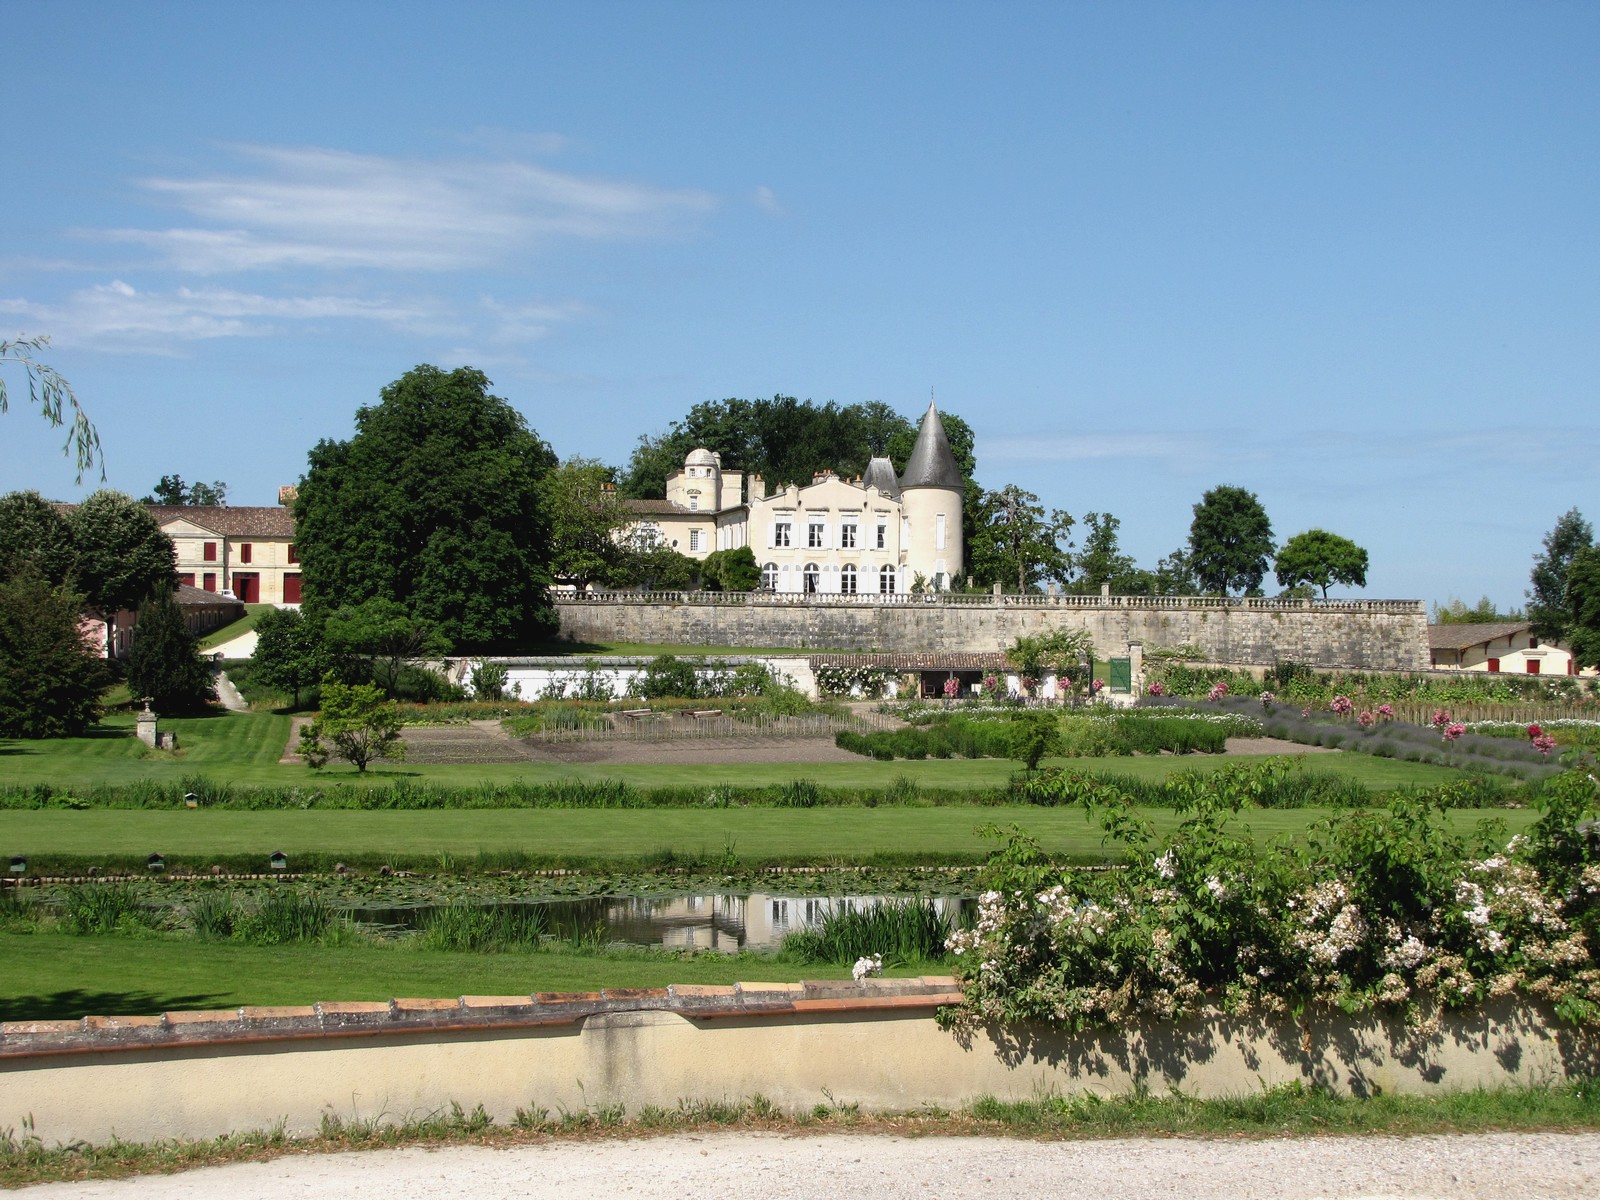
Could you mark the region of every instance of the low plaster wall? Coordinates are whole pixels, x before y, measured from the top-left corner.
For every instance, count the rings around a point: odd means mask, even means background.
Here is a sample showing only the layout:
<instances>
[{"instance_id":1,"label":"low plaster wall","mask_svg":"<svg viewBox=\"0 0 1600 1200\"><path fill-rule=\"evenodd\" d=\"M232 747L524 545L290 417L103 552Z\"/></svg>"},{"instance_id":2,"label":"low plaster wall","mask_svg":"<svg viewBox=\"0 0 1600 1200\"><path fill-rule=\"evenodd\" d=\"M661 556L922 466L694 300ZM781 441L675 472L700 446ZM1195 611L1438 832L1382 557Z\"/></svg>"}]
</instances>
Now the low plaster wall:
<instances>
[{"instance_id":1,"label":"low plaster wall","mask_svg":"<svg viewBox=\"0 0 1600 1200\"><path fill-rule=\"evenodd\" d=\"M602 593L555 598L563 637L577 641L626 642L905 653L1005 651L1021 636L1085 627L1092 633L1098 657L1123 655L1131 642L1142 642L1146 652L1183 645L1196 646L1207 659L1230 664L1270 664L1286 659L1315 666L1381 670L1425 670L1429 665L1426 607L1419 601L1283 601L1255 599L1041 596L797 596L786 594L670 593Z\"/></svg>"},{"instance_id":2,"label":"low plaster wall","mask_svg":"<svg viewBox=\"0 0 1600 1200\"><path fill-rule=\"evenodd\" d=\"M1406 1092L1544 1083L1594 1074L1598 1061L1595 1035L1561 1024L1537 1007L1507 1002L1445 1021L1436 1034L1417 1042L1395 1021L1322 1013L1304 1023L1218 1020L1071 1035L1025 1030L961 1037L939 1030L932 1010L959 998L950 978L797 984L767 984L344 1004L0 1024L0 1128L20 1129L26 1118L46 1144L206 1137L282 1124L292 1134L315 1131L324 1112L349 1118L401 1120L480 1102L497 1121L509 1121L518 1106L574 1111L601 1104L674 1106L681 1099L738 1099L760 1094L791 1111L828 1101L890 1111L930 1104L957 1107L985 1094L1020 1100L1044 1094L1125 1094L1137 1085L1213 1096L1245 1093L1297 1080L1347 1093Z\"/></svg>"}]
</instances>

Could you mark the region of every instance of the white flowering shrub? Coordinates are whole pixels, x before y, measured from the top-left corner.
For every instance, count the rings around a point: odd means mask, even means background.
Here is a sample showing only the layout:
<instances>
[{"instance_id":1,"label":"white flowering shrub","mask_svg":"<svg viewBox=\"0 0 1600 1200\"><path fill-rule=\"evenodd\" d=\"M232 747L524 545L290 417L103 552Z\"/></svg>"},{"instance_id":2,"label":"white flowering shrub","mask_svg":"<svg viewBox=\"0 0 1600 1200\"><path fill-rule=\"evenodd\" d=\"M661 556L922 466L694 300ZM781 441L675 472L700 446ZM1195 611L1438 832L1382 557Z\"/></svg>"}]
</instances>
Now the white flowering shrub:
<instances>
[{"instance_id":1,"label":"white flowering shrub","mask_svg":"<svg viewBox=\"0 0 1600 1200\"><path fill-rule=\"evenodd\" d=\"M1574 770L1546 789L1548 810L1526 837L1505 841L1503 824L1488 820L1467 838L1446 832L1437 802L1406 798L1385 809L1356 810L1322 822L1303 843L1256 844L1229 824L1248 797L1197 791L1181 825L1164 840L1111 787L1082 799L1129 856L1125 870L1070 872L1051 862L1033 841L1014 828L991 858L975 924L947 942L965 986L965 1002L941 1015L952 1026L1027 1022L1075 1028L1153 1018L1287 1012L1306 1003L1334 1004L1353 1012L1396 1007L1418 1024L1435 1020L1439 1011L1513 993L1548 999L1566 1020L1600 1023L1600 842L1585 822L1594 816L1596 785L1585 772Z\"/></svg>"}]
</instances>

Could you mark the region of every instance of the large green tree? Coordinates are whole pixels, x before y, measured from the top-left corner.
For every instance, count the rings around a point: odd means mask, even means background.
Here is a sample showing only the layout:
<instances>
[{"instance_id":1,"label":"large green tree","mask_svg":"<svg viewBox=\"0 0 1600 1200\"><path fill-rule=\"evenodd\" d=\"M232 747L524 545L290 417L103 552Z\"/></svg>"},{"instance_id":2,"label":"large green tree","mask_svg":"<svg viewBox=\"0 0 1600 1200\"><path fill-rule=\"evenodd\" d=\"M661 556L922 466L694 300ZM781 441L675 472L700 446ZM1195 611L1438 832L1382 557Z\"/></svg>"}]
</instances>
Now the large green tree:
<instances>
[{"instance_id":1,"label":"large green tree","mask_svg":"<svg viewBox=\"0 0 1600 1200\"><path fill-rule=\"evenodd\" d=\"M115 490L101 489L88 497L69 514L75 558L74 586L85 595L88 610L105 619L122 610L134 610L156 596L173 593L177 585L176 554L172 541L165 535L146 506Z\"/></svg>"},{"instance_id":2,"label":"large green tree","mask_svg":"<svg viewBox=\"0 0 1600 1200\"><path fill-rule=\"evenodd\" d=\"M74 553L71 524L59 508L33 491L10 493L0 498L0 579L11 578L30 569L51 584L62 585L73 577Z\"/></svg>"},{"instance_id":3,"label":"large green tree","mask_svg":"<svg viewBox=\"0 0 1600 1200\"><path fill-rule=\"evenodd\" d=\"M26 738L64 737L82 734L99 716L100 695L108 680L105 662L79 629L82 597L32 571L26 570L12 577L0 579L0 736Z\"/></svg>"},{"instance_id":4,"label":"large green tree","mask_svg":"<svg viewBox=\"0 0 1600 1200\"><path fill-rule=\"evenodd\" d=\"M1103 585L1109 585L1113 594L1140 594L1149 591L1147 574L1138 570L1132 557L1121 551L1118 534L1120 520L1110 513L1087 512L1082 520L1087 534L1075 560L1076 573L1075 590L1088 594L1098 593Z\"/></svg>"},{"instance_id":5,"label":"large green tree","mask_svg":"<svg viewBox=\"0 0 1600 1200\"><path fill-rule=\"evenodd\" d=\"M182 610L170 590L147 601L139 607L127 664L127 683L133 697L138 701L148 697L158 713L179 713L201 710L215 697L210 668L200 655L197 639L188 628Z\"/></svg>"},{"instance_id":6,"label":"large green tree","mask_svg":"<svg viewBox=\"0 0 1600 1200\"><path fill-rule=\"evenodd\" d=\"M1572 617L1566 593L1570 567L1577 554L1594 546L1594 531L1576 507L1561 516L1543 540L1543 551L1535 556L1530 578L1527 615L1535 635L1551 640L1565 640Z\"/></svg>"},{"instance_id":7,"label":"large green tree","mask_svg":"<svg viewBox=\"0 0 1600 1200\"><path fill-rule=\"evenodd\" d=\"M302 692L316 685L327 667L327 655L317 629L297 610L270 608L260 614L254 627L257 639L252 658L253 675L263 686L291 694L294 707L299 708Z\"/></svg>"},{"instance_id":8,"label":"large green tree","mask_svg":"<svg viewBox=\"0 0 1600 1200\"><path fill-rule=\"evenodd\" d=\"M1368 563L1368 552L1350 540L1320 529L1313 529L1291 537L1278 552L1274 568L1280 587L1292 588L1300 584L1310 584L1320 588L1325 600L1330 583L1365 588Z\"/></svg>"},{"instance_id":9,"label":"large green tree","mask_svg":"<svg viewBox=\"0 0 1600 1200\"><path fill-rule=\"evenodd\" d=\"M626 552L623 542L624 531L633 523L634 516L615 490L612 470L597 460L573 457L547 473L539 484L539 499L549 528L548 563L550 574L556 581L572 585L581 594L593 583L614 575Z\"/></svg>"},{"instance_id":10,"label":"large green tree","mask_svg":"<svg viewBox=\"0 0 1600 1200\"><path fill-rule=\"evenodd\" d=\"M375 598L396 602L414 617L434 623L460 649L514 648L547 633L553 627L545 562L549 532L537 499L538 483L555 464L554 455L508 402L490 393L487 376L470 366L448 371L422 364L382 390L379 404L358 410L356 434L348 441L323 441L314 448L296 502L297 535L306 609L312 618Z\"/></svg>"},{"instance_id":11,"label":"large green tree","mask_svg":"<svg viewBox=\"0 0 1600 1200\"><path fill-rule=\"evenodd\" d=\"M1045 510L1038 496L1015 485L1008 485L996 491L982 493L974 535L967 545L967 571L981 587L998 583L1021 594L1035 589L1046 580L1066 583L1072 567L1070 533L1074 518L1061 510Z\"/></svg>"},{"instance_id":12,"label":"large green tree","mask_svg":"<svg viewBox=\"0 0 1600 1200\"><path fill-rule=\"evenodd\" d=\"M1600 547L1589 546L1573 554L1567 565L1565 588L1567 610L1566 639L1575 660L1580 667L1600 667Z\"/></svg>"},{"instance_id":13,"label":"large green tree","mask_svg":"<svg viewBox=\"0 0 1600 1200\"><path fill-rule=\"evenodd\" d=\"M1194 507L1189 542L1189 565L1203 592L1222 595L1234 591L1248 594L1258 590L1275 549L1270 522L1258 498L1244 488L1222 484L1207 491Z\"/></svg>"},{"instance_id":14,"label":"large green tree","mask_svg":"<svg viewBox=\"0 0 1600 1200\"><path fill-rule=\"evenodd\" d=\"M323 645L331 659L360 659L365 665L364 673L391 696L398 696L402 672L449 653L451 643L438 625L414 614L397 601L374 597L358 605L347 606L327 615L322 627Z\"/></svg>"}]
</instances>

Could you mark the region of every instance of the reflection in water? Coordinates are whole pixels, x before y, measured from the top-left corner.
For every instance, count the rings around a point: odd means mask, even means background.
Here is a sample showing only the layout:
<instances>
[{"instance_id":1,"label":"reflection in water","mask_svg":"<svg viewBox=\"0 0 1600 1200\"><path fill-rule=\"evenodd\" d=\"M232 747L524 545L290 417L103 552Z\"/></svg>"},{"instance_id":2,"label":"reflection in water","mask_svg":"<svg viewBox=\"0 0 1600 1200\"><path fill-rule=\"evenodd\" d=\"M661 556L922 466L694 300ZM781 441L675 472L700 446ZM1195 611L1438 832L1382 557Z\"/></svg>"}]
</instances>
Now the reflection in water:
<instances>
[{"instance_id":1,"label":"reflection in water","mask_svg":"<svg viewBox=\"0 0 1600 1200\"><path fill-rule=\"evenodd\" d=\"M603 941L680 950L775 950L790 931L818 924L831 912L872 908L889 896L797 897L751 893L652 897L612 897L531 902L492 902L483 907L545 911L550 935L563 939L596 938ZM349 911L354 920L399 932L418 929L435 906L415 906L399 908L360 908ZM957 927L966 921L974 902L960 897L935 897L930 902Z\"/></svg>"}]
</instances>

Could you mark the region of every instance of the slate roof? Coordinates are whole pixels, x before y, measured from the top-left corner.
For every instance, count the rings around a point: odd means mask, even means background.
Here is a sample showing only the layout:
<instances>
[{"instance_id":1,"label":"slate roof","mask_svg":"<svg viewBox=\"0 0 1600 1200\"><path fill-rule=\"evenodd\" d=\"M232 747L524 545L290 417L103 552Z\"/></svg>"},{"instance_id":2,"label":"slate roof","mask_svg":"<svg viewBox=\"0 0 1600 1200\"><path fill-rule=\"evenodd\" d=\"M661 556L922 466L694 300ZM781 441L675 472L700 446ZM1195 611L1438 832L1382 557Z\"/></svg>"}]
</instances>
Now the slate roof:
<instances>
[{"instance_id":1,"label":"slate roof","mask_svg":"<svg viewBox=\"0 0 1600 1200\"><path fill-rule=\"evenodd\" d=\"M163 528L173 521L184 520L223 536L232 537L292 538L295 534L295 523L292 509L281 506L177 506L149 505L149 509Z\"/></svg>"},{"instance_id":2,"label":"slate roof","mask_svg":"<svg viewBox=\"0 0 1600 1200\"><path fill-rule=\"evenodd\" d=\"M862 481L862 487L876 487L881 494L892 499L900 499L900 486L889 458L875 457L870 460Z\"/></svg>"},{"instance_id":3,"label":"slate roof","mask_svg":"<svg viewBox=\"0 0 1600 1200\"><path fill-rule=\"evenodd\" d=\"M689 514L692 510L664 499L623 499L622 503L628 511L641 515L668 515ZM701 510L696 514L709 517L716 515L709 510Z\"/></svg>"},{"instance_id":4,"label":"slate roof","mask_svg":"<svg viewBox=\"0 0 1600 1200\"><path fill-rule=\"evenodd\" d=\"M935 487L962 490L964 486L961 475L953 456L944 428L934 405L931 403L923 419L917 438L900 483L902 489L914 487Z\"/></svg>"},{"instance_id":5,"label":"slate roof","mask_svg":"<svg viewBox=\"0 0 1600 1200\"><path fill-rule=\"evenodd\" d=\"M1451 649L1460 650L1529 631L1532 624L1525 622L1512 622L1461 624L1429 624L1428 637L1430 649Z\"/></svg>"},{"instance_id":6,"label":"slate roof","mask_svg":"<svg viewBox=\"0 0 1600 1200\"><path fill-rule=\"evenodd\" d=\"M175 594L175 599L180 606L226 605L237 607L242 615L245 608L243 603L235 598L223 596L219 593L184 584L179 584Z\"/></svg>"}]
</instances>

